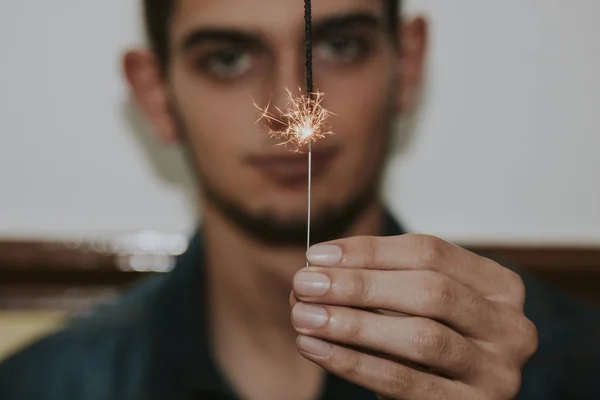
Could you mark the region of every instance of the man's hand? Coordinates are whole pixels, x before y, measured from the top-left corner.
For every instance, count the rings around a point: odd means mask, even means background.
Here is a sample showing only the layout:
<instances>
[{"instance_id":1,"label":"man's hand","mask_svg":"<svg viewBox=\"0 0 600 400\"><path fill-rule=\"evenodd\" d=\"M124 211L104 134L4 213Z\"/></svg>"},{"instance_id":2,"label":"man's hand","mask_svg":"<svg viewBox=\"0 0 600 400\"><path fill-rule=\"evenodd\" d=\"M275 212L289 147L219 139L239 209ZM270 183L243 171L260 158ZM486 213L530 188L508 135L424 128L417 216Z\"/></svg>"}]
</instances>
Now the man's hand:
<instances>
[{"instance_id":1,"label":"man's hand","mask_svg":"<svg viewBox=\"0 0 600 400\"><path fill-rule=\"evenodd\" d=\"M492 261L434 237L417 235L383 238L359 237L336 241L313 247L307 254L311 267L301 270L295 277L292 298L292 317L295 328L299 332L298 347L303 355L329 371L387 398L398 399L513 399L520 389L522 368L537 348L537 329L524 315L525 290L521 278L513 272Z\"/></svg>"}]
</instances>

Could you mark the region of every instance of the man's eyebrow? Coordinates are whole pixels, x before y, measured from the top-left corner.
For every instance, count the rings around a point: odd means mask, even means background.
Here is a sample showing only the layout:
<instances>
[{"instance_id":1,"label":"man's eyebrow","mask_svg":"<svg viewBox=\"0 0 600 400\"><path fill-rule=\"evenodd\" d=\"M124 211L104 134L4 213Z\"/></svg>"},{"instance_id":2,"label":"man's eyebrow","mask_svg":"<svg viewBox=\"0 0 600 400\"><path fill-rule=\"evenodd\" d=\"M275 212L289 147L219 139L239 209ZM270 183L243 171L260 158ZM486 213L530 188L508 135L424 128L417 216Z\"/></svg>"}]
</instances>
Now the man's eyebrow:
<instances>
[{"instance_id":1,"label":"man's eyebrow","mask_svg":"<svg viewBox=\"0 0 600 400\"><path fill-rule=\"evenodd\" d=\"M239 45L248 45L257 46L261 44L262 40L258 35L233 29L217 28L199 28L187 34L181 42L181 50L186 51L205 43L224 42ZM346 14L330 17L315 23L313 27L313 33L314 37L323 36L331 31L359 27L379 27L382 23L381 18L373 14L364 12Z\"/></svg>"},{"instance_id":2,"label":"man's eyebrow","mask_svg":"<svg viewBox=\"0 0 600 400\"><path fill-rule=\"evenodd\" d=\"M237 30L213 28L206 28L204 29L197 29L185 36L181 43L181 49L185 51L189 50L194 47L206 43L222 42L239 45L258 45L262 42L259 37L255 35Z\"/></svg>"},{"instance_id":3,"label":"man's eyebrow","mask_svg":"<svg viewBox=\"0 0 600 400\"><path fill-rule=\"evenodd\" d=\"M330 17L315 23L313 29L313 35L316 37L323 36L329 32L342 29L346 29L358 27L368 27L377 28L381 26L382 24L381 18L372 13L360 12Z\"/></svg>"}]
</instances>

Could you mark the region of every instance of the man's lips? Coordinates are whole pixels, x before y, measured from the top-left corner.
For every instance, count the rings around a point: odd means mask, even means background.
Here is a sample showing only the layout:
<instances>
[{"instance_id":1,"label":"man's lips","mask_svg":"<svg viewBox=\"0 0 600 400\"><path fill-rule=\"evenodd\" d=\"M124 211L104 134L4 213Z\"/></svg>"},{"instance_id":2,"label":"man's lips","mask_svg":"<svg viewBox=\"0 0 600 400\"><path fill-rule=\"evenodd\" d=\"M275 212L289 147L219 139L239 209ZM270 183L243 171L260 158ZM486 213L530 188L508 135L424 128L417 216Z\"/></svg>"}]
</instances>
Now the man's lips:
<instances>
[{"instance_id":1,"label":"man's lips","mask_svg":"<svg viewBox=\"0 0 600 400\"><path fill-rule=\"evenodd\" d=\"M295 184L307 181L309 169L308 166L308 153L291 153L280 153L257 155L249 156L247 160L248 164L265 174L268 178L281 184ZM337 153L337 149L326 149L313 151L312 156L312 170L313 178L317 178L323 173L334 158Z\"/></svg>"}]
</instances>

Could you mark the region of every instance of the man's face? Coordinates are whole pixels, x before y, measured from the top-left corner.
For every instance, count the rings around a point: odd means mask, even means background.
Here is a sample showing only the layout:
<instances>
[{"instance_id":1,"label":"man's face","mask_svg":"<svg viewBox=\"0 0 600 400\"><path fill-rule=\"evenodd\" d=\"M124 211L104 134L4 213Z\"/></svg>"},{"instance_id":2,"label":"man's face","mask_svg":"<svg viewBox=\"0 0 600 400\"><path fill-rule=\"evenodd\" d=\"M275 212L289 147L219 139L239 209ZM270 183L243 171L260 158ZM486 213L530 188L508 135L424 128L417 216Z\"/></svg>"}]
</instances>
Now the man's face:
<instances>
[{"instance_id":1,"label":"man's face","mask_svg":"<svg viewBox=\"0 0 600 400\"><path fill-rule=\"evenodd\" d=\"M277 115L276 107L287 109L286 88L297 94L299 88L305 88L304 27L304 4L297 0L179 0L172 16L169 35L170 57L168 73L164 81L164 94L172 121L161 126L174 126L188 139L209 202L220 204L225 212L255 222L255 226L268 225L274 232L303 231L306 221L308 167L305 148L297 152L268 135L270 127L258 121L260 115L253 102ZM326 123L333 134L315 143L313 149L312 207L315 221L327 221L338 212L375 197L388 147L392 121L399 99L400 55L386 21L386 8L382 0L314 0L313 5L313 52L315 89L325 94L323 106L333 114Z\"/></svg>"}]
</instances>

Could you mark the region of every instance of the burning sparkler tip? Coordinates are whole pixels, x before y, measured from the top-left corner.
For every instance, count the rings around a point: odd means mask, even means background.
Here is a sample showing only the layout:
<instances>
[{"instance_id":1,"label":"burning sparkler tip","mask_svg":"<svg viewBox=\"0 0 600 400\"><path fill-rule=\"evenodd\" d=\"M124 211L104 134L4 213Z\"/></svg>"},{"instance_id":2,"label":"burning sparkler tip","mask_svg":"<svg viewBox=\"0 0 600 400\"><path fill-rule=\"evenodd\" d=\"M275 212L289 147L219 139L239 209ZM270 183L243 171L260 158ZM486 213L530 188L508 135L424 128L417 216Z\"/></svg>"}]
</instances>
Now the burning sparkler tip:
<instances>
[{"instance_id":1,"label":"burning sparkler tip","mask_svg":"<svg viewBox=\"0 0 600 400\"><path fill-rule=\"evenodd\" d=\"M264 109L260 107L254 102L255 107L262 113L257 122L264 120L268 122L275 122L284 126L282 130L271 130L269 133L271 137L277 137L283 139L283 144L295 144L298 149L318 139L320 139L330 134L327 130L325 125L328 117L332 114L322 106L323 94L318 92L295 97L289 89L285 88L287 96L288 108L285 112L275 106L278 114L269 113L270 103Z\"/></svg>"}]
</instances>

